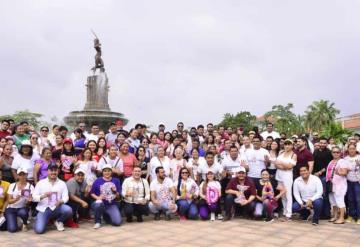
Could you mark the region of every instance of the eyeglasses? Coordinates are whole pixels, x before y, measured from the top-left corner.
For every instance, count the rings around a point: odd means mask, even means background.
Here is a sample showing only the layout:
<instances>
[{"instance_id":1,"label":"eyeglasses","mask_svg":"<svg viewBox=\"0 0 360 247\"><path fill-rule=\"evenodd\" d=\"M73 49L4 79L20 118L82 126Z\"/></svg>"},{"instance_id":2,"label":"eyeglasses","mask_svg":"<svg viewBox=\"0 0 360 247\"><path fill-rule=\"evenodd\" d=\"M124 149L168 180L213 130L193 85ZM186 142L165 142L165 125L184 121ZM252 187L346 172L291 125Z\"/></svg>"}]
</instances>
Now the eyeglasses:
<instances>
[{"instance_id":1,"label":"eyeglasses","mask_svg":"<svg viewBox=\"0 0 360 247\"><path fill-rule=\"evenodd\" d=\"M49 132L49 130L45 129L40 130L43 132Z\"/></svg>"},{"instance_id":2,"label":"eyeglasses","mask_svg":"<svg viewBox=\"0 0 360 247\"><path fill-rule=\"evenodd\" d=\"M182 125L178 125L179 128L185 127Z\"/></svg>"},{"instance_id":3,"label":"eyeglasses","mask_svg":"<svg viewBox=\"0 0 360 247\"><path fill-rule=\"evenodd\" d=\"M187 172L181 172L181 174L190 174Z\"/></svg>"},{"instance_id":4,"label":"eyeglasses","mask_svg":"<svg viewBox=\"0 0 360 247\"><path fill-rule=\"evenodd\" d=\"M337 153L342 153L339 151L333 151L332 153L336 154Z\"/></svg>"},{"instance_id":5,"label":"eyeglasses","mask_svg":"<svg viewBox=\"0 0 360 247\"><path fill-rule=\"evenodd\" d=\"M36 140L39 138L37 137L33 137L30 139Z\"/></svg>"}]
</instances>

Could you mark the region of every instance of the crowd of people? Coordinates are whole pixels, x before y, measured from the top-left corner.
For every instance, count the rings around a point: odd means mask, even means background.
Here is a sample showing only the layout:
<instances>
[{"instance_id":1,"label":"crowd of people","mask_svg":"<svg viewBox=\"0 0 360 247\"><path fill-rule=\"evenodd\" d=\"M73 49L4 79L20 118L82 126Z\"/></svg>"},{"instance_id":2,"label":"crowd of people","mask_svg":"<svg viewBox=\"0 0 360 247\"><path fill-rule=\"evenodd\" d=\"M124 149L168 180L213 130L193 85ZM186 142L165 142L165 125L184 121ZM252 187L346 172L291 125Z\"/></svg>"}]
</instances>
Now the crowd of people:
<instances>
[{"instance_id":1,"label":"crowd of people","mask_svg":"<svg viewBox=\"0 0 360 247\"><path fill-rule=\"evenodd\" d=\"M0 230L12 232L28 229L28 225L33 222L34 231L40 235L52 224L61 232L67 227L76 229L81 221L94 221L94 229L100 228L104 222L117 226L121 225L124 217L128 223L135 221L142 222L145 215L154 214L154 220L181 218L179 220L220 220L227 221L239 216L271 223L275 218L281 221L291 221L295 214L303 220L309 221L315 226L319 224L319 219L325 219L336 224L348 222L360 223L360 134L351 135L346 143L335 143L331 137L322 137L316 133L287 136L283 133L276 132L272 123L268 123L265 131L261 132L257 127L245 132L242 125L235 129L210 124L187 128L180 121L174 130L168 131L164 124L160 124L157 131L148 133L146 125L138 124L128 131L112 122L107 130L100 130L98 123L87 126L82 121L71 134L65 126L43 126L37 131L26 121L16 123L10 119L1 121L0 136ZM90 132L85 131L90 126Z\"/></svg>"}]
</instances>

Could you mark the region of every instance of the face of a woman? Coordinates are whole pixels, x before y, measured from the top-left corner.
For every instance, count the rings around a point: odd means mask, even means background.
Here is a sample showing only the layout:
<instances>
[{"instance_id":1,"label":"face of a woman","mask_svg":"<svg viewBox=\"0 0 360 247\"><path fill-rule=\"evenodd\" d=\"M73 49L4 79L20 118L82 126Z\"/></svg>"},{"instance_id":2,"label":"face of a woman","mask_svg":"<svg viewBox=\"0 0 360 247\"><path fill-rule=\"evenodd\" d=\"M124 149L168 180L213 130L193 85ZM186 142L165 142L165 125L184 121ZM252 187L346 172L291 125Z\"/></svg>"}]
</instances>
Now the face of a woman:
<instances>
[{"instance_id":1,"label":"face of a woman","mask_svg":"<svg viewBox=\"0 0 360 247\"><path fill-rule=\"evenodd\" d=\"M262 180L266 180L265 181L269 180L269 176L270 177L268 172L267 171L263 171L261 174L261 176Z\"/></svg>"},{"instance_id":2,"label":"face of a woman","mask_svg":"<svg viewBox=\"0 0 360 247\"><path fill-rule=\"evenodd\" d=\"M3 154L7 155L5 156L10 156L12 152L12 147L10 145L6 145L8 146L5 146L3 150Z\"/></svg>"},{"instance_id":3,"label":"face of a woman","mask_svg":"<svg viewBox=\"0 0 360 247\"><path fill-rule=\"evenodd\" d=\"M139 148L138 151L139 155L145 155L145 151L144 148Z\"/></svg>"},{"instance_id":4,"label":"face of a woman","mask_svg":"<svg viewBox=\"0 0 360 247\"><path fill-rule=\"evenodd\" d=\"M84 153L84 157L86 160L90 160L92 155L91 151L90 150L86 150Z\"/></svg>"},{"instance_id":5,"label":"face of a woman","mask_svg":"<svg viewBox=\"0 0 360 247\"><path fill-rule=\"evenodd\" d=\"M124 135L119 135L117 138L118 143L124 143L126 138L125 137Z\"/></svg>"},{"instance_id":6,"label":"face of a woman","mask_svg":"<svg viewBox=\"0 0 360 247\"><path fill-rule=\"evenodd\" d=\"M141 143L143 145L141 146L147 147L148 145L148 140L147 139L143 139Z\"/></svg>"},{"instance_id":7,"label":"face of a woman","mask_svg":"<svg viewBox=\"0 0 360 247\"><path fill-rule=\"evenodd\" d=\"M165 154L165 152L163 148L158 148L158 152L157 153L158 157L163 158Z\"/></svg>"},{"instance_id":8,"label":"face of a woman","mask_svg":"<svg viewBox=\"0 0 360 247\"><path fill-rule=\"evenodd\" d=\"M72 144L67 142L64 144L64 148L69 151L70 150L72 149Z\"/></svg>"},{"instance_id":9,"label":"face of a woman","mask_svg":"<svg viewBox=\"0 0 360 247\"><path fill-rule=\"evenodd\" d=\"M90 142L88 146L88 147L93 153L95 151L97 147L95 143L94 142Z\"/></svg>"},{"instance_id":10,"label":"face of a woman","mask_svg":"<svg viewBox=\"0 0 360 247\"><path fill-rule=\"evenodd\" d=\"M100 147L105 147L106 143L104 139L100 139L99 144Z\"/></svg>"},{"instance_id":11,"label":"face of a woman","mask_svg":"<svg viewBox=\"0 0 360 247\"><path fill-rule=\"evenodd\" d=\"M3 148L6 144L6 139L4 138L3 137L0 141L0 147L2 147Z\"/></svg>"},{"instance_id":12,"label":"face of a woman","mask_svg":"<svg viewBox=\"0 0 360 247\"><path fill-rule=\"evenodd\" d=\"M27 174L22 172L19 174L18 175L18 180L21 182L26 182L27 178Z\"/></svg>"},{"instance_id":13,"label":"face of a woman","mask_svg":"<svg viewBox=\"0 0 360 247\"><path fill-rule=\"evenodd\" d=\"M160 140L164 140L165 137L164 132L159 132L159 138Z\"/></svg>"},{"instance_id":14,"label":"face of a woman","mask_svg":"<svg viewBox=\"0 0 360 247\"><path fill-rule=\"evenodd\" d=\"M284 150L287 151L291 151L293 149L293 145L291 144L286 144L288 145L284 145Z\"/></svg>"},{"instance_id":15,"label":"face of a woman","mask_svg":"<svg viewBox=\"0 0 360 247\"><path fill-rule=\"evenodd\" d=\"M24 155L28 155L30 152L31 148L28 146L24 146L22 149Z\"/></svg>"},{"instance_id":16,"label":"face of a woman","mask_svg":"<svg viewBox=\"0 0 360 247\"><path fill-rule=\"evenodd\" d=\"M165 136L165 140L170 141L171 137L171 134L169 133L168 132Z\"/></svg>"},{"instance_id":17,"label":"face of a woman","mask_svg":"<svg viewBox=\"0 0 360 247\"><path fill-rule=\"evenodd\" d=\"M187 169L182 169L181 172L181 176L183 179L187 179L189 176L189 171L188 173Z\"/></svg>"},{"instance_id":18,"label":"face of a woman","mask_svg":"<svg viewBox=\"0 0 360 247\"><path fill-rule=\"evenodd\" d=\"M50 150L46 150L44 153L43 158L46 160L50 160L52 157L52 152Z\"/></svg>"},{"instance_id":19,"label":"face of a woman","mask_svg":"<svg viewBox=\"0 0 360 247\"><path fill-rule=\"evenodd\" d=\"M215 154L218 153L216 151L216 147L214 146L210 146L209 151Z\"/></svg>"},{"instance_id":20,"label":"face of a woman","mask_svg":"<svg viewBox=\"0 0 360 247\"><path fill-rule=\"evenodd\" d=\"M121 153L126 154L128 153L129 149L129 145L127 144L123 144L121 147Z\"/></svg>"},{"instance_id":21,"label":"face of a woman","mask_svg":"<svg viewBox=\"0 0 360 247\"><path fill-rule=\"evenodd\" d=\"M57 145L61 145L63 141L63 138L60 136L56 136L55 141Z\"/></svg>"},{"instance_id":22,"label":"face of a woman","mask_svg":"<svg viewBox=\"0 0 360 247\"><path fill-rule=\"evenodd\" d=\"M334 159L339 159L341 155L341 150L337 148L333 148L332 151L332 155Z\"/></svg>"},{"instance_id":23,"label":"face of a woman","mask_svg":"<svg viewBox=\"0 0 360 247\"><path fill-rule=\"evenodd\" d=\"M276 142L272 142L271 145L271 150L276 150L278 148L278 144Z\"/></svg>"},{"instance_id":24,"label":"face of a woman","mask_svg":"<svg viewBox=\"0 0 360 247\"><path fill-rule=\"evenodd\" d=\"M103 172L103 177L107 179L111 177L112 173L112 170L108 168L104 169L103 168L102 174Z\"/></svg>"},{"instance_id":25,"label":"face of a woman","mask_svg":"<svg viewBox=\"0 0 360 247\"><path fill-rule=\"evenodd\" d=\"M33 144L37 144L38 140L38 136L36 135L32 135L30 139L32 144L35 145Z\"/></svg>"},{"instance_id":26,"label":"face of a woman","mask_svg":"<svg viewBox=\"0 0 360 247\"><path fill-rule=\"evenodd\" d=\"M157 136L155 135L154 134L151 138L151 142L152 144L156 144L157 142Z\"/></svg>"},{"instance_id":27,"label":"face of a woman","mask_svg":"<svg viewBox=\"0 0 360 247\"><path fill-rule=\"evenodd\" d=\"M175 155L176 159L182 159L183 157L183 150L179 148L178 147L175 151Z\"/></svg>"},{"instance_id":28,"label":"face of a woman","mask_svg":"<svg viewBox=\"0 0 360 247\"><path fill-rule=\"evenodd\" d=\"M109 156L112 158L116 157L118 153L117 152L117 148L113 147L111 147L109 151Z\"/></svg>"},{"instance_id":29,"label":"face of a woman","mask_svg":"<svg viewBox=\"0 0 360 247\"><path fill-rule=\"evenodd\" d=\"M208 138L208 143L213 143L214 141L213 135L212 137L211 134Z\"/></svg>"},{"instance_id":30,"label":"face of a woman","mask_svg":"<svg viewBox=\"0 0 360 247\"><path fill-rule=\"evenodd\" d=\"M197 150L195 148L192 152L192 157L196 159L199 158L199 154Z\"/></svg>"},{"instance_id":31,"label":"face of a woman","mask_svg":"<svg viewBox=\"0 0 360 247\"><path fill-rule=\"evenodd\" d=\"M81 138L81 134L78 132L73 133L75 134L76 139L77 139Z\"/></svg>"},{"instance_id":32,"label":"face of a woman","mask_svg":"<svg viewBox=\"0 0 360 247\"><path fill-rule=\"evenodd\" d=\"M207 178L209 181L213 181L214 179L214 174L213 173L209 173L207 174Z\"/></svg>"}]
</instances>

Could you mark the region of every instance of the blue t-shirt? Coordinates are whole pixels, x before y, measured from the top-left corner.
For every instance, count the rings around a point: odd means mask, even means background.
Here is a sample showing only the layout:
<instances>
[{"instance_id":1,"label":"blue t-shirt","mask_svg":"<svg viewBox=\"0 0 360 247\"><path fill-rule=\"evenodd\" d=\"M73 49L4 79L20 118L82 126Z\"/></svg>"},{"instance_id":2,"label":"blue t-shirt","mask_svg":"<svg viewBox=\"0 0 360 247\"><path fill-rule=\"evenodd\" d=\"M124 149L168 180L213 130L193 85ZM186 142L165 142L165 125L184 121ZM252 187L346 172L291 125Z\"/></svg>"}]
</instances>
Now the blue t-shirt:
<instances>
[{"instance_id":1,"label":"blue t-shirt","mask_svg":"<svg viewBox=\"0 0 360 247\"><path fill-rule=\"evenodd\" d=\"M120 194L121 194L121 189L120 180L117 178L112 177L111 181L107 181L102 177L98 178L97 178L93 184L90 192L91 194L95 194L97 196L104 195L103 203L106 205L110 205L115 204L116 194L110 189L114 186L116 187L116 191Z\"/></svg>"}]
</instances>

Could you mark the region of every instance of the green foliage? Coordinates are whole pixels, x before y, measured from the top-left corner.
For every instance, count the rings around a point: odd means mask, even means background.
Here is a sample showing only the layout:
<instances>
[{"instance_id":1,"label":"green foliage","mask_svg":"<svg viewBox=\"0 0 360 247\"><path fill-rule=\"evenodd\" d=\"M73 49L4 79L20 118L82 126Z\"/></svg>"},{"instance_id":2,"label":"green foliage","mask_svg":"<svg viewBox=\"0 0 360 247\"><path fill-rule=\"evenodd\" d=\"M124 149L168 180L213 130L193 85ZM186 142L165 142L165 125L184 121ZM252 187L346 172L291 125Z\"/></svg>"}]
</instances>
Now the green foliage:
<instances>
[{"instance_id":1,"label":"green foliage","mask_svg":"<svg viewBox=\"0 0 360 247\"><path fill-rule=\"evenodd\" d=\"M271 122L274 123L277 131L286 133L289 137L289 135L302 133L304 131L303 122L303 117L292 112L293 107L293 103L289 103L285 106L281 105L275 105L273 106L271 111L265 113L265 123L262 125L266 125L267 122Z\"/></svg>"},{"instance_id":2,"label":"green foliage","mask_svg":"<svg viewBox=\"0 0 360 247\"><path fill-rule=\"evenodd\" d=\"M353 131L348 129L344 129L341 124L342 123L335 122L333 122L329 124L322 130L321 134L327 138L331 137L334 138L336 144L342 144L346 142L347 138L353 134L354 133Z\"/></svg>"},{"instance_id":3,"label":"green foliage","mask_svg":"<svg viewBox=\"0 0 360 247\"><path fill-rule=\"evenodd\" d=\"M331 103L327 100L319 100L321 101L316 101L311 104L307 109L305 112L304 118L305 122L305 127L310 131L315 131L320 132L324 129L329 125L335 122L336 116L336 115L340 113L340 111L336 108L334 103Z\"/></svg>"},{"instance_id":4,"label":"green foliage","mask_svg":"<svg viewBox=\"0 0 360 247\"><path fill-rule=\"evenodd\" d=\"M254 125L256 120L256 116L247 111L242 111L240 112L239 112L235 115L228 113L225 114L222 121L219 125L225 126L226 128L228 127L237 128L243 125L245 132L247 132L252 129L253 125Z\"/></svg>"},{"instance_id":5,"label":"green foliage","mask_svg":"<svg viewBox=\"0 0 360 247\"><path fill-rule=\"evenodd\" d=\"M6 115L0 116L0 120L7 119L12 119L17 123L21 122L22 121L26 121L30 123L34 128L38 128L41 123L41 120L40 120L43 115L42 114L30 112L29 110L25 110L23 111L16 111L14 114L10 115Z\"/></svg>"}]
</instances>

